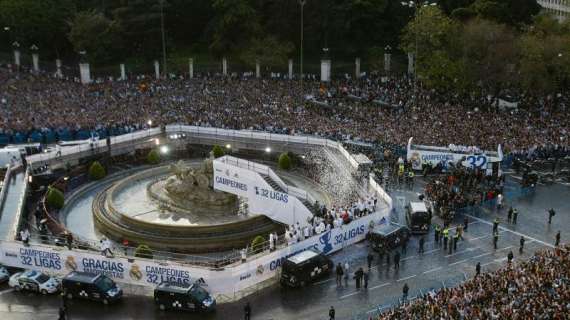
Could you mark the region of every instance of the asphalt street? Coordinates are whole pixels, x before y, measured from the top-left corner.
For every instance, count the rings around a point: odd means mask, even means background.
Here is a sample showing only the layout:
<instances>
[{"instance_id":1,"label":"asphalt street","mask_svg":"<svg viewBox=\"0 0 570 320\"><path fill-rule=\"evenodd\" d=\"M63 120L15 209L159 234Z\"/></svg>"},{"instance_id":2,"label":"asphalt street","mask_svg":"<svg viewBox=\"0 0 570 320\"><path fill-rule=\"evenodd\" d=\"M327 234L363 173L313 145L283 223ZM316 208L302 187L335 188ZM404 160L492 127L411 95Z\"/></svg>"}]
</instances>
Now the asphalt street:
<instances>
[{"instance_id":1,"label":"asphalt street","mask_svg":"<svg viewBox=\"0 0 570 320\"><path fill-rule=\"evenodd\" d=\"M425 238L425 251L422 256L417 253L419 236L413 237L401 261L399 270L395 270L393 264L386 264L386 256L380 261L376 253L370 272L370 280L367 289L356 290L352 277L338 287L333 276L299 290L283 289L277 285L261 291L237 303L219 305L216 312L208 314L195 314L176 312L160 312L154 305L151 296L126 295L123 301L115 305L104 306L95 302L72 301L69 308L71 319L243 319L243 306L246 300L251 303L253 319L327 319L328 309L332 306L336 307L337 319L367 319L379 309L395 304L402 295L402 287L406 282L410 288L410 297L443 287L455 286L465 279L473 276L476 263L481 262L483 272L495 270L505 264L508 252L513 251L516 260L529 258L535 250L552 246L556 232L560 230L562 234L562 243L567 242L570 235L570 205L567 201L570 188L559 184L539 185L533 194L518 198L508 199L506 208L500 211L491 206L469 213L470 223L463 240L459 242L457 250L451 254L435 244L432 230ZM0 317L7 319L57 319L58 308L61 303L59 296L43 296L31 293L14 292L5 284L0 287ZM347 248L332 256L335 263L349 261L351 274L360 267L367 271L366 258L369 248L365 241ZM496 216L501 220L498 249L494 250L491 236L492 222ZM517 225L507 223L506 215L509 204L515 206L520 212ZM552 206L557 212L552 225L547 224L547 210ZM525 249L521 255L518 250L520 236L526 237ZM414 192L398 192L398 196L415 197ZM456 223L462 222L464 217L458 216ZM415 188L422 188L420 183Z\"/></svg>"}]
</instances>

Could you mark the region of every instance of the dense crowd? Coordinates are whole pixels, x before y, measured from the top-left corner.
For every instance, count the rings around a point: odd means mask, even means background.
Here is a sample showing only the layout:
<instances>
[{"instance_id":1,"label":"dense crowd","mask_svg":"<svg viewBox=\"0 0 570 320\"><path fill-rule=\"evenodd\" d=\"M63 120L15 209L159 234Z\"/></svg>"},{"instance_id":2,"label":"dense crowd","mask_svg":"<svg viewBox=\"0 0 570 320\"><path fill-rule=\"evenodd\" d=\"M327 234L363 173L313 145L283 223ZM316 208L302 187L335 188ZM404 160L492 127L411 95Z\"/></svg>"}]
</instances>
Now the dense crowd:
<instances>
[{"instance_id":1,"label":"dense crowd","mask_svg":"<svg viewBox=\"0 0 570 320\"><path fill-rule=\"evenodd\" d=\"M499 176L487 175L485 171L477 169L475 170L461 166L456 167L450 167L444 175L433 176L426 186L425 190L427 198L432 201L435 213L447 221L452 220L455 213L458 209L464 208L470 206L476 206L488 201L495 201L497 198L502 199L502 192L504 184L504 176Z\"/></svg>"},{"instance_id":2,"label":"dense crowd","mask_svg":"<svg viewBox=\"0 0 570 320\"><path fill-rule=\"evenodd\" d=\"M464 319L547 319L558 320L567 319L570 312L570 245L552 250L545 250L537 252L530 260L510 264L494 272L479 275L455 288L448 288L429 293L408 304L400 306L381 315L376 319Z\"/></svg>"},{"instance_id":3,"label":"dense crowd","mask_svg":"<svg viewBox=\"0 0 570 320\"><path fill-rule=\"evenodd\" d=\"M314 134L336 139L349 139L401 146L412 136L418 144L441 145L471 145L494 151L500 143L511 151L526 153L530 150L565 150L568 145L570 118L565 114L568 103L566 97L522 97L522 105L529 108L516 111L498 111L489 107L492 103L484 92L467 96L452 95L419 89L416 103L411 80L404 78L383 82L378 78L368 78L357 81L346 80L336 81L324 88L318 81L305 81L304 91L296 80L206 77L188 80L178 78L158 81L148 77L137 77L128 81L104 81L87 86L68 80L59 80L49 76L10 72L5 68L0 68L0 131L6 132L56 129L60 128L93 130L120 126L135 129L144 128L149 119L156 125L177 123L238 129L252 129L293 134ZM327 106L306 102L309 96L323 100Z\"/></svg>"}]
</instances>

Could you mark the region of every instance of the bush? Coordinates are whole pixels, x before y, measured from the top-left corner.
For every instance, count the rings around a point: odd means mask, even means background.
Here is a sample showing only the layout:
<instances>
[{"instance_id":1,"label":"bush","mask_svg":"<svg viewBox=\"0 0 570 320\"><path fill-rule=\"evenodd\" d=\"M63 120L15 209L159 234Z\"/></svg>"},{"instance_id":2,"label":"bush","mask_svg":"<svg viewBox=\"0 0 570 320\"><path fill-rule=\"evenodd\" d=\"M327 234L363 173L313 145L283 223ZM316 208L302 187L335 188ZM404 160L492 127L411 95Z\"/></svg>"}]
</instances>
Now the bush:
<instances>
[{"instance_id":1,"label":"bush","mask_svg":"<svg viewBox=\"0 0 570 320\"><path fill-rule=\"evenodd\" d=\"M254 238L251 243L252 252L257 253L263 250L263 247L265 243L265 240L262 235L261 237L260 235Z\"/></svg>"},{"instance_id":2,"label":"bush","mask_svg":"<svg viewBox=\"0 0 570 320\"><path fill-rule=\"evenodd\" d=\"M214 158L218 158L224 156L224 150L219 145L215 145L212 150L212 151Z\"/></svg>"},{"instance_id":3,"label":"bush","mask_svg":"<svg viewBox=\"0 0 570 320\"><path fill-rule=\"evenodd\" d=\"M134 252L135 257L145 258L152 259L153 255L153 253L149 246L142 244L135 249L135 254Z\"/></svg>"},{"instance_id":4,"label":"bush","mask_svg":"<svg viewBox=\"0 0 570 320\"><path fill-rule=\"evenodd\" d=\"M64 196L62 192L58 189L50 186L47 193L46 198L47 203L49 207L53 208L60 209L64 206Z\"/></svg>"},{"instance_id":5,"label":"bush","mask_svg":"<svg viewBox=\"0 0 570 320\"><path fill-rule=\"evenodd\" d=\"M278 163L278 167L281 169L285 170L289 170L291 167L291 159L288 154L289 153L283 153L279 156Z\"/></svg>"},{"instance_id":6,"label":"bush","mask_svg":"<svg viewBox=\"0 0 570 320\"><path fill-rule=\"evenodd\" d=\"M90 180L99 180L105 177L106 176L106 172L104 168L98 161L94 161L89 168L88 173Z\"/></svg>"},{"instance_id":7,"label":"bush","mask_svg":"<svg viewBox=\"0 0 570 320\"><path fill-rule=\"evenodd\" d=\"M155 149L154 149L150 151L147 157L147 163L153 165L159 164L160 162L160 157L159 152Z\"/></svg>"}]
</instances>

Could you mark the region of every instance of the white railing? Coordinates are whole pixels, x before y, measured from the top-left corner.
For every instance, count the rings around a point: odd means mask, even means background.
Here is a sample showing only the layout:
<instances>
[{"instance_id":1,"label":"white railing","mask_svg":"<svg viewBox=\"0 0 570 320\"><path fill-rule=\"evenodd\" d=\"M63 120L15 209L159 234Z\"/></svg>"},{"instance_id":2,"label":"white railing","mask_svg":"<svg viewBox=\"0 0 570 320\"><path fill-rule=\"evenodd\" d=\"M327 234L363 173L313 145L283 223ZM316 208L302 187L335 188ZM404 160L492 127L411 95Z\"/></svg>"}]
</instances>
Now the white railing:
<instances>
[{"instance_id":1,"label":"white railing","mask_svg":"<svg viewBox=\"0 0 570 320\"><path fill-rule=\"evenodd\" d=\"M24 183L18 202L17 210L15 216L14 222L5 238L10 240L15 239L20 225L20 220L25 206L27 193L29 185L28 181L30 175L30 171L28 168L25 172L24 179L23 183Z\"/></svg>"},{"instance_id":2,"label":"white railing","mask_svg":"<svg viewBox=\"0 0 570 320\"><path fill-rule=\"evenodd\" d=\"M7 191L9 187L9 183L12 169L12 167L9 163L7 166L7 170L4 178L2 188L0 192L0 215L4 207L5 199Z\"/></svg>"},{"instance_id":3,"label":"white railing","mask_svg":"<svg viewBox=\"0 0 570 320\"><path fill-rule=\"evenodd\" d=\"M387 203L390 209L391 209L393 205L393 201L391 197L387 194L383 188L379 185L378 184L374 178L374 174L371 174L369 179L369 183L371 188L378 196L381 199L386 203Z\"/></svg>"},{"instance_id":4,"label":"white railing","mask_svg":"<svg viewBox=\"0 0 570 320\"><path fill-rule=\"evenodd\" d=\"M84 143L74 146L61 147L59 150L53 149L48 152L33 155L26 157L27 162L31 164L35 162L41 162L63 158L84 152L90 151L95 152L99 152L106 151L107 142L104 138L99 140L92 140L94 142ZM112 137L110 139L111 145L123 143L132 141L148 137L153 137L160 134L160 128L152 128L154 129L149 129Z\"/></svg>"}]
</instances>

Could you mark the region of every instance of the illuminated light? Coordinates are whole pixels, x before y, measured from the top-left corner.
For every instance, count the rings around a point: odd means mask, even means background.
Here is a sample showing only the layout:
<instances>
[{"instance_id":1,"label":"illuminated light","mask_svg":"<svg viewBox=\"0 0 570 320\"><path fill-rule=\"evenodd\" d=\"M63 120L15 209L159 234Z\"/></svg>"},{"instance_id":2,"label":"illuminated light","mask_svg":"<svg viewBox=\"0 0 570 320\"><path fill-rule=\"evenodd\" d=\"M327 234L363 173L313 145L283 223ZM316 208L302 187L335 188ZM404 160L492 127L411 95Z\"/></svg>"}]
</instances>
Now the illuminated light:
<instances>
[{"instance_id":1,"label":"illuminated light","mask_svg":"<svg viewBox=\"0 0 570 320\"><path fill-rule=\"evenodd\" d=\"M225 148L226 146L226 149L231 149L231 144L226 144Z\"/></svg>"},{"instance_id":2,"label":"illuminated light","mask_svg":"<svg viewBox=\"0 0 570 320\"><path fill-rule=\"evenodd\" d=\"M169 150L168 146L164 145L160 147L160 151L162 154L166 154L170 151Z\"/></svg>"},{"instance_id":3,"label":"illuminated light","mask_svg":"<svg viewBox=\"0 0 570 320\"><path fill-rule=\"evenodd\" d=\"M266 147L265 150L266 153L270 153L271 152L271 148L270 147Z\"/></svg>"}]
</instances>

